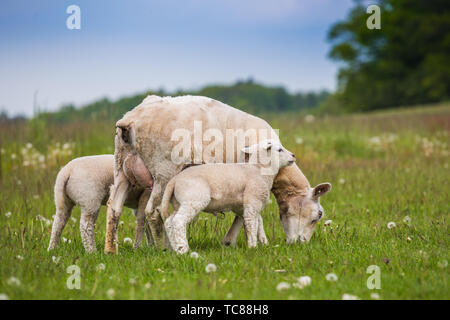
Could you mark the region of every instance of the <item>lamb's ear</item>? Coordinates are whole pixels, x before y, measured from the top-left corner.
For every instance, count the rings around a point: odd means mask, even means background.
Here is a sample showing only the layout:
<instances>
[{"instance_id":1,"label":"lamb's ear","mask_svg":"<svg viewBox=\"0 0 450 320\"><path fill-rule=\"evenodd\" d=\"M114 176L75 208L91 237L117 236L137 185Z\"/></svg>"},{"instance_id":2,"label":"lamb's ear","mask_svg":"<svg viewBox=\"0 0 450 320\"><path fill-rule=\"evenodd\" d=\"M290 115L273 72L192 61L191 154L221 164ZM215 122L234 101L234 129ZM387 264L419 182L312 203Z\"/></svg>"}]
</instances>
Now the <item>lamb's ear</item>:
<instances>
[{"instance_id":1,"label":"lamb's ear","mask_svg":"<svg viewBox=\"0 0 450 320\"><path fill-rule=\"evenodd\" d=\"M260 147L265 150L271 150L271 149L273 145L273 141L271 140L265 140L261 142L260 143Z\"/></svg>"},{"instance_id":2,"label":"lamb's ear","mask_svg":"<svg viewBox=\"0 0 450 320\"><path fill-rule=\"evenodd\" d=\"M313 188L312 197L315 199L317 199L322 196L329 192L331 189L331 184L329 183L322 183Z\"/></svg>"}]
</instances>

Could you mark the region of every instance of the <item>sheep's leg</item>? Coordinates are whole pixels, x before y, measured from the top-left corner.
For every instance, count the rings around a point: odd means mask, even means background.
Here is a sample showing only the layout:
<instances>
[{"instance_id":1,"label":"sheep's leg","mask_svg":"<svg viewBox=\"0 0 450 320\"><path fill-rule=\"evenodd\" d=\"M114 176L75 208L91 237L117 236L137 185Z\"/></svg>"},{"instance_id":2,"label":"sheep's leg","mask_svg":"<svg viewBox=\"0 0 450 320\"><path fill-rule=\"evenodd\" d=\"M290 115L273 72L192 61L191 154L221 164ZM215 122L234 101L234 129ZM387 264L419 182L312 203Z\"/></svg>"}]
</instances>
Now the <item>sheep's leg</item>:
<instances>
[{"instance_id":1,"label":"sheep's leg","mask_svg":"<svg viewBox=\"0 0 450 320\"><path fill-rule=\"evenodd\" d=\"M266 235L264 230L263 221L261 214L259 214L258 217L258 229L257 233L258 241L262 244L266 245L268 242Z\"/></svg>"},{"instance_id":2,"label":"sheep's leg","mask_svg":"<svg viewBox=\"0 0 450 320\"><path fill-rule=\"evenodd\" d=\"M165 236L164 223L161 217L159 211L155 209L161 204L165 184L155 183L149 200L145 209L145 214L149 224L154 242L156 247L159 248L165 247Z\"/></svg>"},{"instance_id":3,"label":"sheep's leg","mask_svg":"<svg viewBox=\"0 0 450 320\"><path fill-rule=\"evenodd\" d=\"M83 245L85 249L89 253L96 251L95 234L95 224L98 216L100 204L98 208L93 210L85 208L81 208L80 229L81 236Z\"/></svg>"},{"instance_id":4,"label":"sheep's leg","mask_svg":"<svg viewBox=\"0 0 450 320\"><path fill-rule=\"evenodd\" d=\"M165 228L169 239L170 245L173 250L179 254L183 254L189 251L189 247L186 234L187 224L193 220L195 216L202 210L190 205L181 205L178 211L167 218L165 222Z\"/></svg>"},{"instance_id":5,"label":"sheep's leg","mask_svg":"<svg viewBox=\"0 0 450 320\"><path fill-rule=\"evenodd\" d=\"M74 205L71 201L67 200L59 207L57 207L57 211L53 222L50 242L49 243L48 251L55 249L58 246L62 232L71 214Z\"/></svg>"},{"instance_id":6,"label":"sheep's leg","mask_svg":"<svg viewBox=\"0 0 450 320\"><path fill-rule=\"evenodd\" d=\"M124 203L129 191L130 185L128 181L123 172L119 172L115 178L115 182L113 190L108 201L107 208L107 221L106 226L105 249L105 253L117 253L118 247L118 236L117 234L118 226Z\"/></svg>"},{"instance_id":7,"label":"sheep's leg","mask_svg":"<svg viewBox=\"0 0 450 320\"><path fill-rule=\"evenodd\" d=\"M150 194L150 190L146 189L141 195L139 199L138 207L136 213L137 224L135 240L134 244L134 248L137 248L142 246L142 240L144 232L145 226L145 207L148 201Z\"/></svg>"},{"instance_id":8,"label":"sheep's leg","mask_svg":"<svg viewBox=\"0 0 450 320\"><path fill-rule=\"evenodd\" d=\"M145 213L144 216L144 228L146 236L147 241L147 245L150 246L154 245L154 241L152 236L150 227L147 220L145 218Z\"/></svg>"},{"instance_id":9,"label":"sheep's leg","mask_svg":"<svg viewBox=\"0 0 450 320\"><path fill-rule=\"evenodd\" d=\"M248 247L256 247L257 245L258 220L259 211L260 211L258 207L254 205L250 204L246 205L245 204L243 217L244 223L244 227L246 232L247 238L247 243Z\"/></svg>"},{"instance_id":10,"label":"sheep's leg","mask_svg":"<svg viewBox=\"0 0 450 320\"><path fill-rule=\"evenodd\" d=\"M234 220L228 232L222 241L222 244L226 246L235 246L237 238L241 228L244 223L244 219L240 216L236 215Z\"/></svg>"}]
</instances>

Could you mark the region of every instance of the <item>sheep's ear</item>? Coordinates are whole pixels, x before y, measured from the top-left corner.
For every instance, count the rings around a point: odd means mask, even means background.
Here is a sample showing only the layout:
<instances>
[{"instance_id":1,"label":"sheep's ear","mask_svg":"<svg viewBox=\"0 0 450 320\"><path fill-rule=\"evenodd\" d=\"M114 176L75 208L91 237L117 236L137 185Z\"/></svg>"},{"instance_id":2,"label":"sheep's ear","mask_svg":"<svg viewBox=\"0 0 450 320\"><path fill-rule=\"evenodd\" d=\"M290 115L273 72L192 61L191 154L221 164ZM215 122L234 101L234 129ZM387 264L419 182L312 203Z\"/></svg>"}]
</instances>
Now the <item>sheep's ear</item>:
<instances>
[{"instance_id":1,"label":"sheep's ear","mask_svg":"<svg viewBox=\"0 0 450 320\"><path fill-rule=\"evenodd\" d=\"M252 151L252 146L247 146L243 148L242 147L241 152L243 152L245 154L250 154Z\"/></svg>"},{"instance_id":2,"label":"sheep's ear","mask_svg":"<svg viewBox=\"0 0 450 320\"><path fill-rule=\"evenodd\" d=\"M331 189L331 184L329 183L322 183L318 185L313 189L312 195L314 199L317 199L322 196L329 192Z\"/></svg>"},{"instance_id":3,"label":"sheep's ear","mask_svg":"<svg viewBox=\"0 0 450 320\"><path fill-rule=\"evenodd\" d=\"M260 147L265 150L271 150L272 146L273 146L273 142L270 140L265 140L260 143Z\"/></svg>"}]
</instances>

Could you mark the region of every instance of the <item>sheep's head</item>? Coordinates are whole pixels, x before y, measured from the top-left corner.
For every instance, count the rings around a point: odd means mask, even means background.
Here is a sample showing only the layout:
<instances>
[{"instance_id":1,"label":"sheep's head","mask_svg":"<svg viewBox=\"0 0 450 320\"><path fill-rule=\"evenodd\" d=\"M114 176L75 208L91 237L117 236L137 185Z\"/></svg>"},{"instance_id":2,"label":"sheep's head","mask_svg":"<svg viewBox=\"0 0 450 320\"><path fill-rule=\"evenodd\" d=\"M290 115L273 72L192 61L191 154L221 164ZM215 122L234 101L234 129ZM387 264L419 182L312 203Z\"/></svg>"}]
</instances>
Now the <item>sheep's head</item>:
<instances>
[{"instance_id":1,"label":"sheep's head","mask_svg":"<svg viewBox=\"0 0 450 320\"><path fill-rule=\"evenodd\" d=\"M304 242L308 242L311 238L318 221L324 217L324 210L320 203L320 197L327 193L331 190L331 183L322 183L313 188L310 188L305 195L294 196L287 200L283 207L280 207L280 217L286 236L286 242L291 243L299 241Z\"/></svg>"}]
</instances>

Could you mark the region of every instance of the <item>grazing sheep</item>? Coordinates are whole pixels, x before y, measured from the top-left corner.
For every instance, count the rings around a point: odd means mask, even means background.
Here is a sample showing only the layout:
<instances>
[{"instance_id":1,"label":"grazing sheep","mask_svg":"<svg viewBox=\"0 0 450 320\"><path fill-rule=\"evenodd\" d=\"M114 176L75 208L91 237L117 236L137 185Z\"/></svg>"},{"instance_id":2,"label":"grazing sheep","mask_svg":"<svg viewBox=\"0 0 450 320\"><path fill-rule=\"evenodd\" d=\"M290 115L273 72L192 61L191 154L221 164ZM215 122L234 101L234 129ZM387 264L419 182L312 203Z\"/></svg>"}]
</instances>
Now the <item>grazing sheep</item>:
<instances>
[{"instance_id":1,"label":"grazing sheep","mask_svg":"<svg viewBox=\"0 0 450 320\"><path fill-rule=\"evenodd\" d=\"M259 219L261 211L269 199L273 181L279 169L295 162L295 156L284 148L279 142L267 140L241 150L248 156L263 156L271 153L273 160L270 164L274 170L270 174L263 171L264 166L258 162L221 164L206 164L187 168L170 180L164 192L161 208L161 216L165 221L165 228L172 249L181 254L186 253L189 249L186 234L187 225L201 211L214 213L232 210L237 216L242 216L247 237L247 243L249 247L257 247L257 233L262 224ZM175 211L169 218L169 202L171 201Z\"/></svg>"},{"instance_id":2,"label":"grazing sheep","mask_svg":"<svg viewBox=\"0 0 450 320\"><path fill-rule=\"evenodd\" d=\"M109 196L114 194L114 155L99 155L76 158L61 169L57 176L55 186L55 199L56 213L52 228L51 238L48 250L54 249L59 243L62 231L68 220L75 205L79 205L81 209L80 230L83 244L87 252L92 252L96 250L94 229L100 207L106 204ZM151 194L152 179L150 174L143 164L142 160L136 155L129 154L125 161L123 172L130 182L130 191L124 205L132 208L137 220L136 236L134 246L141 246L145 225L145 207ZM151 234L147 225L146 231L148 244L152 243Z\"/></svg>"},{"instance_id":3,"label":"grazing sheep","mask_svg":"<svg viewBox=\"0 0 450 320\"><path fill-rule=\"evenodd\" d=\"M257 130L256 140L252 144L268 138L279 140L275 132L266 121L208 97L196 96L162 97L152 95L144 99L142 103L127 113L116 123L115 158L115 176L114 183L117 190L108 207L105 249L105 253L117 253L116 233L121 213L129 182L122 173L121 168L128 153L137 153L142 159L154 178L154 188L146 208L146 212L156 245L161 245L164 233L163 222L156 209L160 206L164 191L169 180L185 168L185 163L173 163L172 155L179 141L173 139L173 134L180 129L188 130L191 134L191 141L195 141L195 124L200 122L202 131L205 135L209 130L215 130L223 137L227 137L227 131L231 130L238 134L234 137L241 138L247 131ZM298 166L294 164L281 169L274 181L272 191L277 201L280 217L286 236L287 243L304 239L309 240L316 225L318 212L322 210L316 195L324 195L330 188L331 184L322 184L313 189ZM224 163L235 163L239 149L234 149L234 139L225 139L223 145L224 158L210 161L202 154L199 164L215 162ZM233 243L244 221L237 215L230 230L224 239L225 245ZM205 151L212 141L206 136L199 143ZM195 159L195 154L193 150L190 154L185 155L187 159ZM230 146L235 154L230 155L226 151ZM268 134L264 136L260 135L260 130Z\"/></svg>"}]
</instances>

